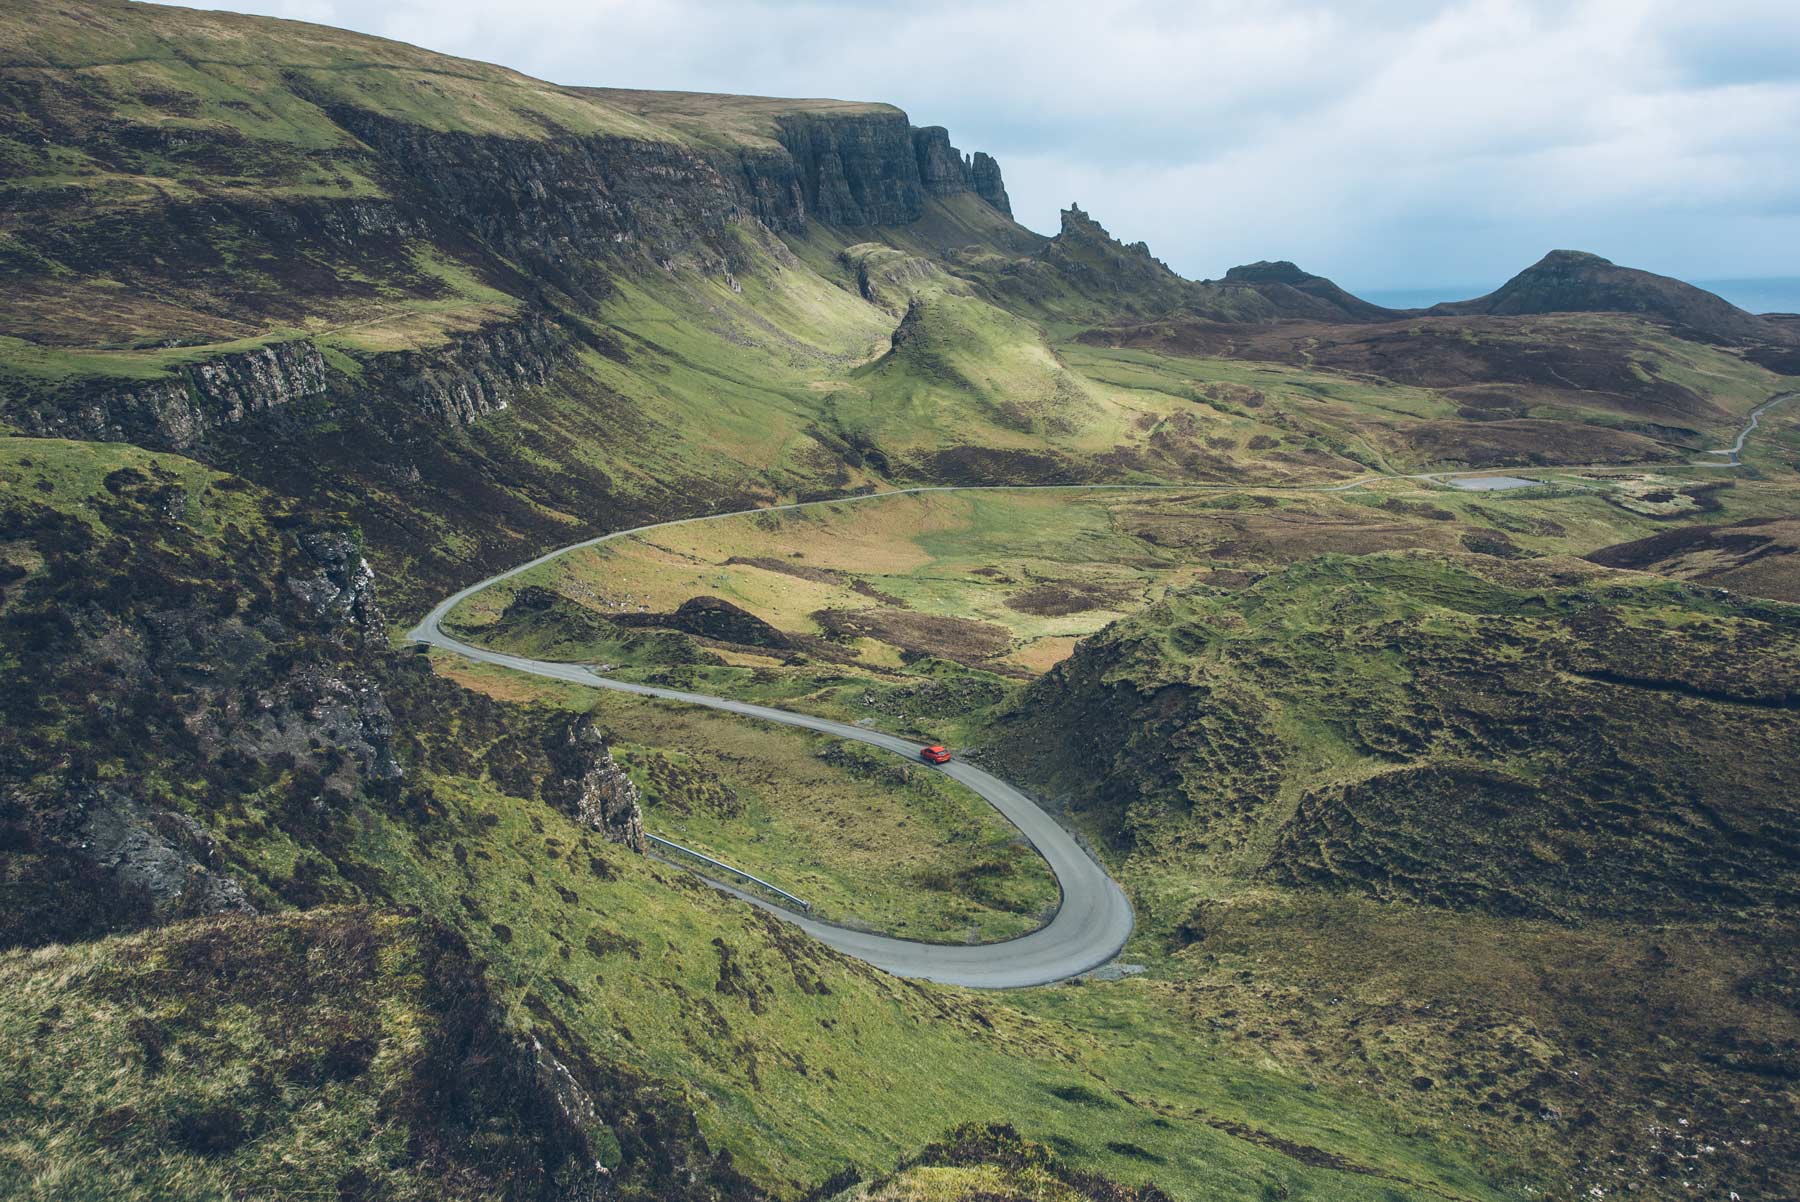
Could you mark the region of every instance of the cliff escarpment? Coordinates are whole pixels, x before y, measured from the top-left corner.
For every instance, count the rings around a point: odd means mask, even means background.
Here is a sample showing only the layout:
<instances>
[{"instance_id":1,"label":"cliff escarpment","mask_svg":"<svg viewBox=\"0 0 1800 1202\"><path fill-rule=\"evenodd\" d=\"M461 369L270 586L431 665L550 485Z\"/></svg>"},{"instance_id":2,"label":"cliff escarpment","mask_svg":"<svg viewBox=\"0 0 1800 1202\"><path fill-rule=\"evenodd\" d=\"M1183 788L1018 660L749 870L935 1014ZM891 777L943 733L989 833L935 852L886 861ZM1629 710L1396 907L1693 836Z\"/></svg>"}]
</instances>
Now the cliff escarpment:
<instances>
[{"instance_id":1,"label":"cliff escarpment","mask_svg":"<svg viewBox=\"0 0 1800 1202\"><path fill-rule=\"evenodd\" d=\"M177 449L191 448L213 430L326 393L329 369L315 344L295 340L182 366L163 379L129 383L83 382L18 408L12 415L29 433Z\"/></svg>"},{"instance_id":2,"label":"cliff escarpment","mask_svg":"<svg viewBox=\"0 0 1800 1202\"><path fill-rule=\"evenodd\" d=\"M316 341L297 339L181 365L160 379L142 381L86 380L19 394L9 413L28 433L175 450L192 450L221 429L290 410L306 401L327 409L361 398L401 404L443 427L459 427L506 408L529 388L545 386L572 354L570 340L553 320L539 313L490 323L428 348L375 353L357 364L355 373L332 367Z\"/></svg>"},{"instance_id":3,"label":"cliff escarpment","mask_svg":"<svg viewBox=\"0 0 1800 1202\"><path fill-rule=\"evenodd\" d=\"M541 315L531 315L519 320L496 323L456 338L442 347L380 355L364 372L364 387L372 386L448 426L466 426L488 414L503 410L528 390L548 384L573 353L571 340L555 322Z\"/></svg>"},{"instance_id":4,"label":"cliff escarpment","mask_svg":"<svg viewBox=\"0 0 1800 1202\"><path fill-rule=\"evenodd\" d=\"M883 105L563 88L497 68L337 31L229 14L162 13L104 0L80 17L42 0L26 0L0 17L0 96L0 411L19 429L195 449L214 431L307 399L354 400L356 379L372 373L387 396L417 396L425 414L459 426L507 406L517 391L555 376L560 342L589 333L625 282L660 291L667 275L685 273L738 290L740 276L779 276L785 251L773 234L801 232L815 222L863 227L916 222L932 200L970 194L1006 213L1005 184L990 157L961 155L942 128L914 129L903 112Z\"/></svg>"},{"instance_id":5,"label":"cliff escarpment","mask_svg":"<svg viewBox=\"0 0 1800 1202\"><path fill-rule=\"evenodd\" d=\"M383 184L434 220L442 240L470 239L500 263L483 264L514 293L529 296L552 287L587 305L607 295L607 278L623 255L659 263L692 254L716 269L730 256L729 227L747 215L740 197L708 158L673 141L605 136L526 139L437 131L362 108L332 107L331 119L379 152ZM507 264L515 267L518 277L508 280Z\"/></svg>"},{"instance_id":6,"label":"cliff escarpment","mask_svg":"<svg viewBox=\"0 0 1800 1202\"><path fill-rule=\"evenodd\" d=\"M821 116L805 113L779 117L776 136L792 163L791 176L774 167L776 179L792 184L785 194L798 199L803 207L785 212L759 212L766 222L790 230L809 217L832 225L881 226L906 225L923 217L927 198L974 193L1010 218L1011 207L998 166L988 155L965 156L952 145L944 127L915 128L896 110L844 116ZM748 175L750 162L767 163L768 159L745 160Z\"/></svg>"}]
</instances>

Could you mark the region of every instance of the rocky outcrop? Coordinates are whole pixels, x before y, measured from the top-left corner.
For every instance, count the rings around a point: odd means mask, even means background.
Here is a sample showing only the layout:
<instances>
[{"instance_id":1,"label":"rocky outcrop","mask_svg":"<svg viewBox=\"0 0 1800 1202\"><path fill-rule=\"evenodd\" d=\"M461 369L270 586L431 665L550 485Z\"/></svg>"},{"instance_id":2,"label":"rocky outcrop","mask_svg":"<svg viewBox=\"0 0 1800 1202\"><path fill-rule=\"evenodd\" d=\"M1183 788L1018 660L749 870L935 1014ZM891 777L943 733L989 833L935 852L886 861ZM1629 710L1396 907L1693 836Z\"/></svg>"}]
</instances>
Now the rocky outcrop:
<instances>
[{"instance_id":1,"label":"rocky outcrop","mask_svg":"<svg viewBox=\"0 0 1800 1202\"><path fill-rule=\"evenodd\" d=\"M905 311L918 284L928 280L944 280L944 274L932 260L882 247L872 249L867 253L858 253L865 248L860 246L840 254L840 262L855 271L858 292L864 299L893 311Z\"/></svg>"},{"instance_id":2,"label":"rocky outcrop","mask_svg":"<svg viewBox=\"0 0 1800 1202\"><path fill-rule=\"evenodd\" d=\"M897 110L844 116L792 115L779 119L777 136L793 164L766 163L767 174L752 189L759 194L789 198L797 193L802 209L773 213L757 208L757 215L778 228L795 229L808 217L833 225L878 226L905 225L922 217L927 199L973 192L1010 217L1011 210L998 165L988 156L965 157L950 144L947 131L941 127L913 128L903 113Z\"/></svg>"},{"instance_id":3,"label":"rocky outcrop","mask_svg":"<svg viewBox=\"0 0 1800 1202\"><path fill-rule=\"evenodd\" d=\"M1152 255L1147 244L1143 241L1127 244L1115 238L1096 220L1075 202L1067 209L1061 211L1059 233L1048 249L1055 258L1057 252L1071 264L1083 255L1100 254L1111 262L1136 265L1132 274L1158 277L1175 276L1166 264Z\"/></svg>"},{"instance_id":4,"label":"rocky outcrop","mask_svg":"<svg viewBox=\"0 0 1800 1202\"><path fill-rule=\"evenodd\" d=\"M327 531L302 534L298 540L302 549L319 567L318 573L308 576L290 576L286 582L290 590L349 637L359 641L380 637L384 632L385 618L376 595L374 573L356 542L347 531Z\"/></svg>"},{"instance_id":5,"label":"rocky outcrop","mask_svg":"<svg viewBox=\"0 0 1800 1202\"><path fill-rule=\"evenodd\" d=\"M149 808L116 788L95 786L72 797L65 817L79 825L77 844L98 869L112 873L125 889L147 896L156 922L219 913L256 913L239 881L224 871L217 844L196 820L175 810Z\"/></svg>"},{"instance_id":6,"label":"rocky outcrop","mask_svg":"<svg viewBox=\"0 0 1800 1202\"><path fill-rule=\"evenodd\" d=\"M524 391L547 384L572 353L567 340L552 322L536 316L518 322L496 323L457 338L443 348L383 354L371 365L368 382L388 395L453 427L467 426L487 414L503 410Z\"/></svg>"},{"instance_id":7,"label":"rocky outcrop","mask_svg":"<svg viewBox=\"0 0 1800 1202\"><path fill-rule=\"evenodd\" d=\"M578 823L641 854L646 850L639 789L613 757L604 739L588 715L574 715L556 727L544 745L552 768L539 790L545 801L569 813Z\"/></svg>"},{"instance_id":8,"label":"rocky outcrop","mask_svg":"<svg viewBox=\"0 0 1800 1202\"><path fill-rule=\"evenodd\" d=\"M21 410L17 415L33 433L101 441L123 441L182 451L202 441L209 431L325 393L329 382L324 358L311 342L297 340L224 356L180 368L167 379L125 386L112 381L91 383L59 405Z\"/></svg>"},{"instance_id":9,"label":"rocky outcrop","mask_svg":"<svg viewBox=\"0 0 1800 1202\"><path fill-rule=\"evenodd\" d=\"M6 870L0 874L0 948L69 942L157 923L211 914L256 912L239 880L228 871L217 843L195 819L178 810L149 803L126 781L0 788L0 841Z\"/></svg>"},{"instance_id":10,"label":"rocky outcrop","mask_svg":"<svg viewBox=\"0 0 1800 1202\"><path fill-rule=\"evenodd\" d=\"M996 160L984 152L977 151L973 154L970 166L970 177L972 190L996 209L1010 217L1012 213L1009 196L1006 191L1000 168Z\"/></svg>"},{"instance_id":11,"label":"rocky outcrop","mask_svg":"<svg viewBox=\"0 0 1800 1202\"><path fill-rule=\"evenodd\" d=\"M1052 270L1064 285L1087 297L1105 302L1109 307L1160 314L1195 303L1201 287L1182 278L1153 256L1145 242L1122 243L1075 203L1061 213L1061 230L1038 255L1035 262Z\"/></svg>"},{"instance_id":12,"label":"rocky outcrop","mask_svg":"<svg viewBox=\"0 0 1800 1202\"><path fill-rule=\"evenodd\" d=\"M947 129L939 125L912 129L915 156L918 164L922 186L928 195L941 197L955 195L970 190L972 166L950 143Z\"/></svg>"},{"instance_id":13,"label":"rocky outcrop","mask_svg":"<svg viewBox=\"0 0 1800 1202\"><path fill-rule=\"evenodd\" d=\"M972 156L964 156L950 144L948 132L944 127L934 126L913 129L915 153L919 166L922 185L930 196L945 197L972 191L1010 218L1011 210L998 164L987 154L978 152Z\"/></svg>"},{"instance_id":14,"label":"rocky outcrop","mask_svg":"<svg viewBox=\"0 0 1800 1202\"><path fill-rule=\"evenodd\" d=\"M264 762L287 757L302 763L319 759L318 781L304 802L315 809L325 807L329 796L350 797L367 788L378 791L406 776L393 751L394 721L380 688L373 678L358 672L334 672L308 668L299 671L242 702L230 696L213 697L211 711L189 721L205 743Z\"/></svg>"}]
</instances>

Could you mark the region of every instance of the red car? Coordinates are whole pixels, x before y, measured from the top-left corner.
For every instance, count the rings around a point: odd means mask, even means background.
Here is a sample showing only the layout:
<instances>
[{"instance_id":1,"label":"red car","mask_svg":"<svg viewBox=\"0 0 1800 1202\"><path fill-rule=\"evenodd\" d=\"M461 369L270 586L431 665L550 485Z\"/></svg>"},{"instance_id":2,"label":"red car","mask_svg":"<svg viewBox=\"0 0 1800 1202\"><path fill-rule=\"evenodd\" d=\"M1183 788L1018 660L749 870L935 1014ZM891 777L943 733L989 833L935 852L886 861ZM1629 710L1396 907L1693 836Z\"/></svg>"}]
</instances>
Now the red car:
<instances>
[{"instance_id":1,"label":"red car","mask_svg":"<svg viewBox=\"0 0 1800 1202\"><path fill-rule=\"evenodd\" d=\"M941 765L950 761L952 757L950 752L942 745L931 745L921 749L920 754L921 759L929 763Z\"/></svg>"}]
</instances>

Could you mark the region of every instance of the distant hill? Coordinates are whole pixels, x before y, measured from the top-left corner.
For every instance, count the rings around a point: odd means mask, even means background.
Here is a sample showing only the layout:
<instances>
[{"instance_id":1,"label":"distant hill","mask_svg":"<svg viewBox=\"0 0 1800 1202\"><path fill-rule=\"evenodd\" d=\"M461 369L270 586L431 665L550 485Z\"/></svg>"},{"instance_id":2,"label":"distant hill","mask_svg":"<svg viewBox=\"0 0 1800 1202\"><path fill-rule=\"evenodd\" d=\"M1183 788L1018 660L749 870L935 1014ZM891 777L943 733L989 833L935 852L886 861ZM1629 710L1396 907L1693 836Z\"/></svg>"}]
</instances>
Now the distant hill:
<instances>
[{"instance_id":1,"label":"distant hill","mask_svg":"<svg viewBox=\"0 0 1800 1202\"><path fill-rule=\"evenodd\" d=\"M1556 249L1490 294L1468 301L1440 304L1427 311L1432 315L1528 315L1570 312L1622 312L1662 318L1688 330L1711 337L1730 340L1781 338L1778 327L1733 305L1714 294L1675 279L1617 265L1592 253Z\"/></svg>"},{"instance_id":2,"label":"distant hill","mask_svg":"<svg viewBox=\"0 0 1800 1202\"><path fill-rule=\"evenodd\" d=\"M1221 287L1253 290L1265 299L1281 317L1336 322L1355 322L1389 320L1399 315L1398 311L1382 307L1355 296L1328 279L1305 271L1289 261L1260 261L1231 268L1219 283Z\"/></svg>"}]
</instances>

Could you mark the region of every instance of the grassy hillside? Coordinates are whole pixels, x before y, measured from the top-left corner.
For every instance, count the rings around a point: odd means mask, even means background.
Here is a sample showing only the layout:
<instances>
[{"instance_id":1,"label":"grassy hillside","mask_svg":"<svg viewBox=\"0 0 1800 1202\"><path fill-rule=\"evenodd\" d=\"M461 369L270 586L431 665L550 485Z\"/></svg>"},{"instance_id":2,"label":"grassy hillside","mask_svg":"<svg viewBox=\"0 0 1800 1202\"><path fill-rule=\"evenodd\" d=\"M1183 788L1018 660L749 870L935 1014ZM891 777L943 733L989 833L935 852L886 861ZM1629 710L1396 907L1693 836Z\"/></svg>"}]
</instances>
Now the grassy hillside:
<instances>
[{"instance_id":1,"label":"grassy hillside","mask_svg":"<svg viewBox=\"0 0 1800 1202\"><path fill-rule=\"evenodd\" d=\"M459 937L429 920L349 909L277 916L216 918L142 934L0 957L8 1004L0 1015L7 1151L0 1159L0 1187L16 1198L218 1198L318 1193L330 1196L405 1198L561 1197L602 1186L584 1137L560 1110L527 1048L501 1026L486 984ZM620 1146L612 1141L604 1158L619 1168Z\"/></svg>"},{"instance_id":2,"label":"grassy hillside","mask_svg":"<svg viewBox=\"0 0 1800 1202\"><path fill-rule=\"evenodd\" d=\"M1539 471L1540 486L1493 493L1461 489L1444 480L1368 477L1358 486L1007 489L897 494L684 524L570 553L467 600L449 619L461 636L545 658L608 663L622 677L782 703L919 736L981 741L990 712L1013 682L1026 681L1067 658L1080 638L1196 582L1236 587L1313 555L1414 549L1521 560L1550 555L1586 555L1615 566L1643 566L1689 547L1672 572L1711 572L1753 594L1783 599L1781 524L1792 501L1785 474L1729 478L1707 468ZM1737 548L1733 558L1714 564L1714 542Z\"/></svg>"},{"instance_id":3,"label":"grassy hillside","mask_svg":"<svg viewBox=\"0 0 1800 1202\"><path fill-rule=\"evenodd\" d=\"M1170 1060L1197 1032L1133 981L1090 981L1015 999L904 983L832 954L774 921L612 841L560 800L558 742L594 699L492 673L437 679L425 657L382 649L380 608L353 550L256 487L167 453L16 438L5 473L7 684L5 916L14 1004L4 1019L44 1041L8 1040L0 1071L33 1089L8 1112L7 1172L27 1189L103 1192L129 1176L144 1196L255 1188L304 1145L311 1171L404 1194L464 1163L436 1146L470 1147L482 1172L466 1178L471 1195L533 1197L565 1146L530 1117L548 1093L574 1126L567 1139L648 1196L755 1189L796 1197L850 1166L870 1178L960 1122L1008 1120L1083 1171L1134 1185L1152 1178L1174 1197L1423 1197L1438 1190L1483 1199L1506 1167L1394 1129L1385 1109L1208 1050ZM658 809L762 791L772 807L799 806L818 781L788 782L791 758L815 752L726 728L727 716L670 715L625 698L593 715ZM445 1070L415 1042L421 1029L470 1022L482 1071ZM890 814L917 803L896 779L823 758L820 767ZM486 985L444 1001L421 948L462 946ZM466 1108L407 1109L410 1084L444 1070L471 1091ZM329 1065L313 1086L305 1066L350 1045L371 1052ZM537 1044L536 1067L481 1052Z\"/></svg>"},{"instance_id":4,"label":"grassy hillside","mask_svg":"<svg viewBox=\"0 0 1800 1202\"><path fill-rule=\"evenodd\" d=\"M1248 331L1181 322L1092 331L1079 338L1085 345L1109 348L1104 360L1167 376L1177 371L1257 390L1281 411L1265 417L1303 428L1323 425L1353 446L1366 448L1394 467L1572 464L1685 459L1731 438L1750 409L1785 389L1784 377L1760 365L1744 349L1691 340L1640 318L1587 314L1524 318L1439 318L1352 325L1285 323ZM1311 408L1323 402L1337 412Z\"/></svg>"},{"instance_id":5,"label":"grassy hillside","mask_svg":"<svg viewBox=\"0 0 1800 1202\"><path fill-rule=\"evenodd\" d=\"M0 219L0 420L15 430L175 449L357 522L398 603L414 609L437 587L601 526L800 496L839 495L890 482L1041 482L1049 479L1325 481L1369 468L1677 460L1707 446L1780 382L1738 345L1701 345L1643 320L1434 316L1340 327L1278 320L1287 311L1244 282L1193 284L1072 207L1054 239L1033 233L954 180L925 187L905 115L880 104L563 88L502 69L316 26L102 0L81 9L32 0L0 23L9 219ZM824 185L823 155L847 171L842 195Z\"/></svg>"},{"instance_id":6,"label":"grassy hillside","mask_svg":"<svg viewBox=\"0 0 1800 1202\"><path fill-rule=\"evenodd\" d=\"M0 1184L23 1197L470 1196L1476 1200L1615 1192L1793 1195L1795 841L1785 774L1797 748L1790 536L1800 421L1775 408L1733 471L1690 466L1793 378L1777 326L1695 332L1648 315L1382 315L1283 264L1194 284L1072 207L1053 238L1012 222L997 172L887 105L569 88L319 26L125 3L22 0L0 24L0 945ZM1194 484L1103 493L932 493L687 526L556 561L457 612L458 630L497 644L950 740L1064 803L1129 888L1141 922L1123 965L1081 981L998 996L887 978L633 849L636 819L769 876L837 919L950 942L1028 930L1055 901L1044 867L971 795L855 747L389 646L448 587L606 528L906 484ZM1538 486L1502 495L1461 492L1420 471L1528 467Z\"/></svg>"},{"instance_id":7,"label":"grassy hillside","mask_svg":"<svg viewBox=\"0 0 1800 1202\"><path fill-rule=\"evenodd\" d=\"M1133 946L1191 1015L1296 1071L1359 1084L1437 1127L1463 1129L1541 1162L1570 1189L1671 1189L1684 1178L1709 1188L1790 1191L1792 1156L1770 1116L1787 1105L1798 1026L1783 981L1793 945L1790 896L1800 883L1786 771L1799 747L1792 607L1603 573L1572 560L1461 559L1416 553L1311 559L1237 590L1191 589L1103 631L1022 695L996 736L1001 761L1065 801L1114 844L1143 921Z\"/></svg>"}]
</instances>

